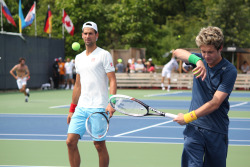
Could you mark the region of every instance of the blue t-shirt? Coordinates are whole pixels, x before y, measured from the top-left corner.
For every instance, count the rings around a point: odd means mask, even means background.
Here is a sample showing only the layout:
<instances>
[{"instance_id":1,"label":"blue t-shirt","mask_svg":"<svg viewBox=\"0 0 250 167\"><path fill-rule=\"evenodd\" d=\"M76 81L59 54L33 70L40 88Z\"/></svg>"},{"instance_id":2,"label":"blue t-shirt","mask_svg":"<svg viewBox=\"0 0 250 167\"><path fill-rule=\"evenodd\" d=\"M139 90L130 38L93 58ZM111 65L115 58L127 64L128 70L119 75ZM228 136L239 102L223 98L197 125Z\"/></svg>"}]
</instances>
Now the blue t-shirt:
<instances>
[{"instance_id":1,"label":"blue t-shirt","mask_svg":"<svg viewBox=\"0 0 250 167\"><path fill-rule=\"evenodd\" d=\"M207 102L211 100L217 90L223 92L228 93L228 95L217 110L205 116L201 117L194 121L190 123L196 126L213 131L224 134L228 134L229 117L228 119L229 104L228 100L232 90L233 90L234 85L237 75L237 71L234 65L233 65L226 59L222 58L222 59L215 67L210 68L204 59L203 62L205 66L207 71L207 75L204 81L201 80L201 78L196 79L194 75L193 84L192 99L189 111L192 111L197 109ZM196 55L202 58L202 54L193 53Z\"/></svg>"}]
</instances>

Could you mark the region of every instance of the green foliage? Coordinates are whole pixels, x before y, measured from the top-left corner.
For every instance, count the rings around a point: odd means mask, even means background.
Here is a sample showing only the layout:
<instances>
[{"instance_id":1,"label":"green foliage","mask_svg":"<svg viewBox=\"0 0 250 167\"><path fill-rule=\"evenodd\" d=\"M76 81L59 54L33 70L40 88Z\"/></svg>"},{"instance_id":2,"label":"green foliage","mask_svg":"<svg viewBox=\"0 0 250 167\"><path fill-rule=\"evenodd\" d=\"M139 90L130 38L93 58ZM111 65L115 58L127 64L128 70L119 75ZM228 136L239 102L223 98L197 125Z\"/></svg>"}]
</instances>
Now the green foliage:
<instances>
[{"instance_id":1,"label":"green foliage","mask_svg":"<svg viewBox=\"0 0 250 167\"><path fill-rule=\"evenodd\" d=\"M84 43L82 39L82 24L87 21L93 21L97 23L99 31L99 37L97 45L105 49L128 49L131 47L146 48L146 52L147 58L152 57L157 64L165 64L168 59L163 57L164 54L172 49L179 48L196 48L195 38L201 28L211 25L221 27L225 36L225 45L228 46L233 44L240 47L249 47L250 43L250 22L249 17L250 13L248 0L190 0L45 0L41 1L37 1L36 10L37 36L44 37L50 36L43 31L46 15L49 4L53 17L52 38L62 38L62 8L69 15L75 27L75 33L73 37L65 31L64 35L65 45L65 52L67 57L72 57L84 50ZM17 28L7 23L7 19L3 18L4 31L14 32L18 32L18 5L19 0L7 0L6 3L17 25ZM23 0L22 5L24 16L27 14L34 1L32 0ZM23 29L23 34L33 36L35 35L35 23ZM71 44L78 41L81 45L81 49L76 52L71 49Z\"/></svg>"}]
</instances>

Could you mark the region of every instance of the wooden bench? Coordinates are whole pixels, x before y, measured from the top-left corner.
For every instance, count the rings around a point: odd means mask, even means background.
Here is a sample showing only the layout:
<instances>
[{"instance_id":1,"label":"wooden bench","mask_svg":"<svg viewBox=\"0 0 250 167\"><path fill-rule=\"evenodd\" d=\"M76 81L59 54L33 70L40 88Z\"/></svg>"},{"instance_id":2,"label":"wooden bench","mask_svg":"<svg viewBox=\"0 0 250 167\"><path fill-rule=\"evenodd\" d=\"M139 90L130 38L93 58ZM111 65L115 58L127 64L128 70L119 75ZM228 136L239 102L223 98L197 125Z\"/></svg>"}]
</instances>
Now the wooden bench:
<instances>
[{"instance_id":1,"label":"wooden bench","mask_svg":"<svg viewBox=\"0 0 250 167\"><path fill-rule=\"evenodd\" d=\"M250 74L238 74L237 77L234 87L234 89L240 89L249 90L250 88Z\"/></svg>"},{"instance_id":2,"label":"wooden bench","mask_svg":"<svg viewBox=\"0 0 250 167\"><path fill-rule=\"evenodd\" d=\"M129 73L131 74L123 73L116 73L117 83L118 88L161 88L161 73ZM181 89L191 89L193 84L193 74L191 73L186 74L182 73L181 74L177 73L172 73L171 78L171 86L172 88ZM248 74L238 74L237 77L236 82L234 86L234 89L240 89L249 90L250 88L250 75ZM167 80L165 77L164 85L167 86Z\"/></svg>"},{"instance_id":3,"label":"wooden bench","mask_svg":"<svg viewBox=\"0 0 250 167\"><path fill-rule=\"evenodd\" d=\"M131 87L137 88L135 87L142 88L147 87L151 88L153 87L160 88L161 86L161 78L162 78L160 73L129 73L131 74L123 73L116 73L117 82L117 86L121 88L122 87L133 88ZM190 74L183 74L173 73L171 77L171 87L175 87L179 89L184 88L191 88L192 86L193 76ZM164 84L165 82L165 87L167 84L167 79L165 79Z\"/></svg>"}]
</instances>

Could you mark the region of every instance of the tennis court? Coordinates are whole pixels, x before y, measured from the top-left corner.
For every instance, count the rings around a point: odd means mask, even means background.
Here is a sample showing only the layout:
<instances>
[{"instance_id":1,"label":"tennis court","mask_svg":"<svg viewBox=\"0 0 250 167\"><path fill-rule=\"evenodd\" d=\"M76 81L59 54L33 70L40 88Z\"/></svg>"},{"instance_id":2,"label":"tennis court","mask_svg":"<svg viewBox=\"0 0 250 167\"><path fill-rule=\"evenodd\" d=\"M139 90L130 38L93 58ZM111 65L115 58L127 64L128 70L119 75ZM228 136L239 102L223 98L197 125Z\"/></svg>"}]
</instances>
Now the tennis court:
<instances>
[{"instance_id":1,"label":"tennis court","mask_svg":"<svg viewBox=\"0 0 250 167\"><path fill-rule=\"evenodd\" d=\"M0 115L0 166L69 166L65 141L67 136L67 127L66 120L72 92L63 90L55 91L33 91L29 103L24 103L24 99L22 95L17 92L4 93L0 92L0 104L1 108ZM166 119L159 117L130 117L117 114L111 119L110 128L107 139L107 144L110 155L110 167L123 167L127 166L136 167L158 167L167 166L176 167L180 166L183 139L182 132L185 127L174 123L166 123ZM250 144L250 92L244 91L234 91L231 96L230 101L231 110L229 115L230 117L229 140L229 150L227 162L227 166L249 166ZM159 110L176 114L180 112L187 112L191 98L191 91L172 91L168 92L159 90L121 90L117 93L133 96ZM82 159L82 165L90 167L98 166L98 159L96 151L91 141L90 137L86 134L80 142L79 146Z\"/></svg>"}]
</instances>

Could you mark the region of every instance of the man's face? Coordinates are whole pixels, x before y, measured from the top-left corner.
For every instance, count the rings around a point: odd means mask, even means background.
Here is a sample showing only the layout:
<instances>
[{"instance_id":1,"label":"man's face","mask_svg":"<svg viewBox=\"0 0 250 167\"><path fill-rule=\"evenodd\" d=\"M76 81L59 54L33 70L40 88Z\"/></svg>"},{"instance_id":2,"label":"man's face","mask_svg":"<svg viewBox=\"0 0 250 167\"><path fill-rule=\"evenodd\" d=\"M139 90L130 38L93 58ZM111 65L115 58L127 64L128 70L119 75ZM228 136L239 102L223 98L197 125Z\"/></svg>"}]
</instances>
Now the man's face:
<instances>
[{"instance_id":1,"label":"man's face","mask_svg":"<svg viewBox=\"0 0 250 167\"><path fill-rule=\"evenodd\" d=\"M25 65L25 60L21 60L20 64L23 65Z\"/></svg>"},{"instance_id":2,"label":"man's face","mask_svg":"<svg viewBox=\"0 0 250 167\"><path fill-rule=\"evenodd\" d=\"M97 37L98 39L98 32L96 35L94 29L86 27L87 28L84 28L82 35L82 37L84 41L86 46L93 46L96 42Z\"/></svg>"},{"instance_id":3,"label":"man's face","mask_svg":"<svg viewBox=\"0 0 250 167\"><path fill-rule=\"evenodd\" d=\"M201 53L206 62L208 63L209 67L212 67L219 63L221 59L222 58L220 53L222 49L222 48L218 50L212 45L203 45L200 47Z\"/></svg>"}]
</instances>

